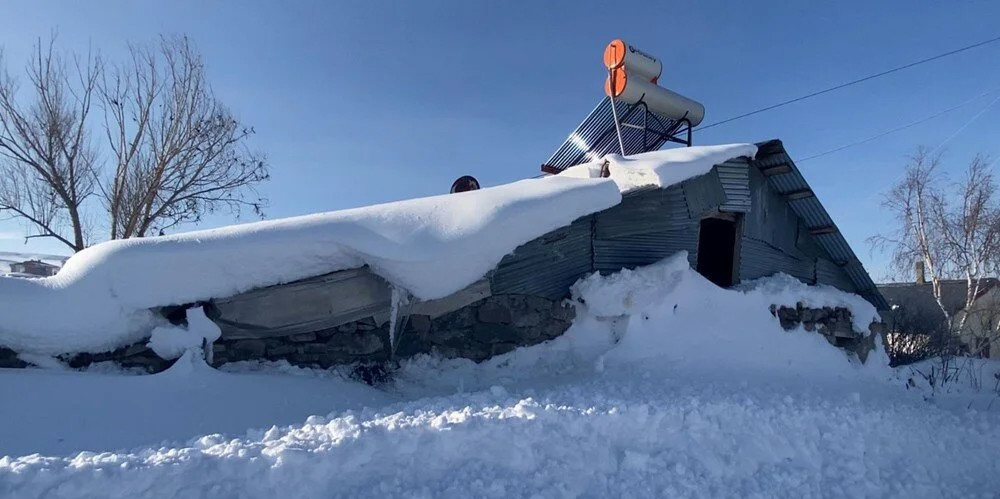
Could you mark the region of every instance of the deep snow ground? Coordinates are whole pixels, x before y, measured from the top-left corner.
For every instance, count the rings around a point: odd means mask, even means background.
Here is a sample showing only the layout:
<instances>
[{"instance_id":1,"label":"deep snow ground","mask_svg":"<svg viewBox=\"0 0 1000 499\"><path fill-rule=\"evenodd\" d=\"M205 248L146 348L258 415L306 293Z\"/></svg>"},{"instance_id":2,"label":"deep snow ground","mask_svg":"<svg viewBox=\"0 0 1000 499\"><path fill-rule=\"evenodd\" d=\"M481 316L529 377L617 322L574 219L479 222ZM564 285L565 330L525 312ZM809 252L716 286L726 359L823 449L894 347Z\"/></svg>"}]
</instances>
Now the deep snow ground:
<instances>
[{"instance_id":1,"label":"deep snow ground","mask_svg":"<svg viewBox=\"0 0 1000 499\"><path fill-rule=\"evenodd\" d=\"M202 365L198 372L179 365L164 373L152 376L34 369L0 369L0 441L0 455L24 455L28 454L67 455L82 451L104 451L186 441L195 436L216 433L240 434L251 428L299 423L310 415L391 403L399 397L335 376L321 376L303 371L298 375L275 373L271 375L221 372Z\"/></svg>"},{"instance_id":2,"label":"deep snow ground","mask_svg":"<svg viewBox=\"0 0 1000 499\"><path fill-rule=\"evenodd\" d=\"M166 374L133 377L26 370L0 372L5 400L19 401L21 418L0 414L0 454L21 455L0 458L0 497L844 497L994 497L1000 489L1000 406L989 393L938 393L906 388L907 373L874 362L862 366L815 334L782 331L763 304L775 298L773 290L726 291L716 288L689 269L681 254L653 267L582 281L573 291L581 306L575 325L561 338L480 363L422 357L404 363L394 383L377 391L331 374L261 365L232 366L239 374L212 371L188 356ZM616 328L604 315L622 314ZM94 401L85 394L110 394ZM271 374L248 374L252 367Z\"/></svg>"},{"instance_id":3,"label":"deep snow ground","mask_svg":"<svg viewBox=\"0 0 1000 499\"><path fill-rule=\"evenodd\" d=\"M1000 411L971 411L925 402L921 393L906 391L900 385L862 375L792 382L774 372L747 373L746 379L681 372L648 360L632 365L562 370L554 365L550 377L528 381L500 364L478 368L460 363L440 378L422 386L417 379L401 390L419 399L304 418L289 426L141 447L128 452L84 453L65 458L34 456L0 459L0 495L7 497L725 497L992 497L1000 488ZM145 422L147 435L157 435L159 416ZM418 365L408 374L431 374ZM458 381L464 391L447 393Z\"/></svg>"}]
</instances>

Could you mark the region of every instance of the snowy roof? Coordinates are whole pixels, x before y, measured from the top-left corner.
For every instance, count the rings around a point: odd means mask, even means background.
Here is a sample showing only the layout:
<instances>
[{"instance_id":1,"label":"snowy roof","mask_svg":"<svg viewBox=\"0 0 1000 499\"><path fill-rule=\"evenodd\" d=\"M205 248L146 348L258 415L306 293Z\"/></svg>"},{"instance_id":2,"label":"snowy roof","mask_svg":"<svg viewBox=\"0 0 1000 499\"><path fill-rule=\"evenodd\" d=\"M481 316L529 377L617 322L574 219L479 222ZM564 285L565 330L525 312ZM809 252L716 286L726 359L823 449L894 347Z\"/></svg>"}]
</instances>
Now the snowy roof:
<instances>
[{"instance_id":1,"label":"snowy roof","mask_svg":"<svg viewBox=\"0 0 1000 499\"><path fill-rule=\"evenodd\" d=\"M607 154L603 159L570 167L562 171L559 175L581 178L600 178L606 163L610 178L619 186L622 193L650 186L664 188L707 173L716 165L737 157L746 157L753 160L758 148L752 144L727 144L723 145L684 147L646 152L625 157L617 154Z\"/></svg>"},{"instance_id":2,"label":"snowy roof","mask_svg":"<svg viewBox=\"0 0 1000 499\"><path fill-rule=\"evenodd\" d=\"M166 236L106 242L81 251L68 260L57 276L33 280L0 278L0 344L21 352L56 353L105 350L142 339L149 331L154 319L149 308L231 296L246 290L368 265L375 273L424 300L446 296L478 280L516 247L582 216L619 204L621 195L610 180L552 177L527 180L475 191L422 198L359 208Z\"/></svg>"},{"instance_id":3,"label":"snowy roof","mask_svg":"<svg viewBox=\"0 0 1000 499\"><path fill-rule=\"evenodd\" d=\"M440 298L458 291L484 276L518 246L584 216L618 205L622 191L645 185L667 186L710 171L713 164L738 156L752 155L756 147L744 144L652 152L631 157L608 156L612 178L593 178L587 165L572 173L521 181L475 191L429 197L345 210L172 235L101 243L74 255L54 277L32 280L0 278L0 344L21 352L52 354L112 349L144 338L157 320L149 309L231 296L253 289L365 266L384 279L423 300Z\"/></svg>"}]
</instances>

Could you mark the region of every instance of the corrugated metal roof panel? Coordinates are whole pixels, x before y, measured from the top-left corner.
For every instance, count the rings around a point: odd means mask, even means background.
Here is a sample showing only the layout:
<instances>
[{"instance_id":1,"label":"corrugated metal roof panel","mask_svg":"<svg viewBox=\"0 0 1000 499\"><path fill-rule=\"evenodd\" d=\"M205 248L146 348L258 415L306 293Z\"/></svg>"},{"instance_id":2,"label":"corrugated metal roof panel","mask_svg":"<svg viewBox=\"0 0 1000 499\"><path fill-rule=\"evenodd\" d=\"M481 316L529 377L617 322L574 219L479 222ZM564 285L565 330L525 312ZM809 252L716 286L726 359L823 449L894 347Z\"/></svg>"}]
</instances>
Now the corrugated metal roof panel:
<instances>
[{"instance_id":1,"label":"corrugated metal roof panel","mask_svg":"<svg viewBox=\"0 0 1000 499\"><path fill-rule=\"evenodd\" d=\"M492 293L497 294L529 294L543 296L553 299L564 297L569 288L576 280L592 271L591 228L593 218L588 216L522 245L500 262L489 277Z\"/></svg>"}]
</instances>

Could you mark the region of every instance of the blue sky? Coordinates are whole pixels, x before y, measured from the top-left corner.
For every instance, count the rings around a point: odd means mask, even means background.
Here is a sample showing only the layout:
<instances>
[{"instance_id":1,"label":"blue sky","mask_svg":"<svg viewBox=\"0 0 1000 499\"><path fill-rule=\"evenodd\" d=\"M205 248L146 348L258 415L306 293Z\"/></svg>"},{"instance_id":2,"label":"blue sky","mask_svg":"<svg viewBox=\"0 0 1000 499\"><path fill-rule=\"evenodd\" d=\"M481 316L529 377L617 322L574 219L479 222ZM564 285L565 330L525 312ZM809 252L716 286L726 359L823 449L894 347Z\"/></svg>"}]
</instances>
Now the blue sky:
<instances>
[{"instance_id":1,"label":"blue sky","mask_svg":"<svg viewBox=\"0 0 1000 499\"><path fill-rule=\"evenodd\" d=\"M269 155L273 179L261 188L271 201L269 219L446 192L455 177L471 173L487 186L530 176L603 95L602 49L612 39L619 36L665 61L661 84L706 104L708 123L997 35L1000 2L852 2L722 1L625 3L589 2L228 2L210 1L118 2L7 1L0 22L0 40L9 62L21 65L35 40L57 28L61 46L80 51L92 45L112 59L120 55L126 42L152 42L158 34L189 34L204 55L215 92L258 132L252 144ZM706 144L782 139L793 158L803 158L917 120L1000 87L1000 44L994 44L694 135L695 143ZM889 218L879 211L879 196L900 173L904 157L918 145L938 146L994 99L997 92L939 118L866 144L800 164L803 173L876 280L884 276L885 257L870 254L866 238L889 227ZM1000 157L1000 106L996 104L946 144L946 159L957 169L977 151ZM55 242L34 240L25 246L17 223L0 222L0 251L64 252ZM215 217L201 227L231 222Z\"/></svg>"}]
</instances>

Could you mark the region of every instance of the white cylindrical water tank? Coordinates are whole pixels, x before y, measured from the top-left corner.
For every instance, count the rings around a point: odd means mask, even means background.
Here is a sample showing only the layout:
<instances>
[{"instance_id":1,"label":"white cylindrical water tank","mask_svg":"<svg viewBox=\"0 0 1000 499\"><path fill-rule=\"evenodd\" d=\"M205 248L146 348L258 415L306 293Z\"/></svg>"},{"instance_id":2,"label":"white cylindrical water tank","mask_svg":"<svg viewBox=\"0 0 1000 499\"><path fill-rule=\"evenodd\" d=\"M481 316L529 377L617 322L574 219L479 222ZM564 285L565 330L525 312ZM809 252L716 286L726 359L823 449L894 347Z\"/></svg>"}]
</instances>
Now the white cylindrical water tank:
<instances>
[{"instance_id":1,"label":"white cylindrical water tank","mask_svg":"<svg viewBox=\"0 0 1000 499\"><path fill-rule=\"evenodd\" d=\"M641 100L645 103L649 110L675 120L687 119L692 127L696 126L702 122L705 112L704 106L700 103L657 85L645 79L645 75L639 78L620 67L612 70L605 84L606 95L630 104L635 104Z\"/></svg>"},{"instance_id":2,"label":"white cylindrical water tank","mask_svg":"<svg viewBox=\"0 0 1000 499\"><path fill-rule=\"evenodd\" d=\"M662 72L662 62L657 58L630 45L618 38L609 43L604 52L604 64L610 70L623 68L633 75L645 78L656 84Z\"/></svg>"}]
</instances>

